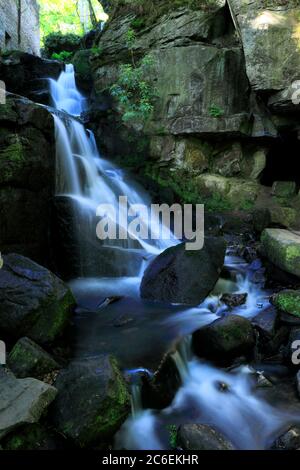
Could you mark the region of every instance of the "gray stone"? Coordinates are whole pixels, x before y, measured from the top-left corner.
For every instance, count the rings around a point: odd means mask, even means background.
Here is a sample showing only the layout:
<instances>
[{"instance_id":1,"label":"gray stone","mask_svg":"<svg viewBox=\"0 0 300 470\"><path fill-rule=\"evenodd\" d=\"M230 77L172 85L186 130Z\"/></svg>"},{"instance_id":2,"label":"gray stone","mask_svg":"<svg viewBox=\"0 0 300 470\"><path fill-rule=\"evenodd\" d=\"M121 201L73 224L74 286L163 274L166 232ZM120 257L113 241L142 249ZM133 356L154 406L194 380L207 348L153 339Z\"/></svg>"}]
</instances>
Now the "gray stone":
<instances>
[{"instance_id":1,"label":"gray stone","mask_svg":"<svg viewBox=\"0 0 300 470\"><path fill-rule=\"evenodd\" d=\"M298 450L300 447L300 428L296 426L294 426L287 431L278 438L273 445L272 448L278 450Z\"/></svg>"},{"instance_id":2,"label":"gray stone","mask_svg":"<svg viewBox=\"0 0 300 470\"><path fill-rule=\"evenodd\" d=\"M1 405L0 410L0 439L11 432L15 429L25 424L34 423L38 422L41 416L56 396L57 390L53 387L35 379L30 378L24 379L16 379L12 373L0 367L0 401Z\"/></svg>"},{"instance_id":3,"label":"gray stone","mask_svg":"<svg viewBox=\"0 0 300 470\"><path fill-rule=\"evenodd\" d=\"M230 7L242 40L245 56L247 73L250 83L254 90L265 91L283 90L284 88L289 87L291 83L299 78L298 72L300 65L300 57L298 43L298 32L297 28L299 16L299 8L293 8L293 2L290 7L287 2L283 5L278 2L270 2L270 8L264 8L264 1L253 2L252 0L229 0L228 3Z\"/></svg>"},{"instance_id":4,"label":"gray stone","mask_svg":"<svg viewBox=\"0 0 300 470\"><path fill-rule=\"evenodd\" d=\"M187 451L220 450L234 450L234 448L230 441L229 441L220 433L212 427L207 425L201 424L188 424L180 426L178 433L178 444L183 450Z\"/></svg>"},{"instance_id":5,"label":"gray stone","mask_svg":"<svg viewBox=\"0 0 300 470\"><path fill-rule=\"evenodd\" d=\"M198 305L204 300L213 289L220 275L221 270L223 266L226 247L224 239L220 237L206 237L204 246L201 250L193 251L186 250L185 243L170 248L166 250L160 255L149 265L144 274L141 285L141 296L146 299L155 300L193 305Z\"/></svg>"},{"instance_id":6,"label":"gray stone","mask_svg":"<svg viewBox=\"0 0 300 470\"><path fill-rule=\"evenodd\" d=\"M45 268L22 256L14 254L4 256L4 265L0 272L0 329L5 333L13 337L18 338L22 336L27 336L33 340L41 344L51 342L62 334L71 317L75 301L71 292L66 284Z\"/></svg>"}]
</instances>

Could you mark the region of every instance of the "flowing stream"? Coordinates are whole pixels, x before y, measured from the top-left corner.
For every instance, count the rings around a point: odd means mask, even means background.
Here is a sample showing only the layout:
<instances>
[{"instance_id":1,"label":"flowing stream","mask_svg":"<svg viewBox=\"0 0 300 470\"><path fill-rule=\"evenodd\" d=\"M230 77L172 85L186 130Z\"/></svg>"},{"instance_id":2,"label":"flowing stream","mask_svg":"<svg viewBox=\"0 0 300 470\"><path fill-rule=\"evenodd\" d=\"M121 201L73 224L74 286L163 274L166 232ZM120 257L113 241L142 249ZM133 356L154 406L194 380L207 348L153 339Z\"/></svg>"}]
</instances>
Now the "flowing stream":
<instances>
[{"instance_id":1,"label":"flowing stream","mask_svg":"<svg viewBox=\"0 0 300 470\"><path fill-rule=\"evenodd\" d=\"M132 399L133 415L123 426L118 436L116 446L128 449L169 449L169 441L163 431L169 424L200 423L211 424L221 431L238 449L266 449L282 428L297 420L292 414L273 407L258 394L254 384L255 371L246 365L230 372L218 369L195 358L191 351L188 339L190 334L198 328L215 320L229 309L220 301L220 293L230 291L248 293L247 303L232 312L251 318L269 307L268 294L263 287L263 282L258 275L262 270L259 260L249 265L229 251L225 263L232 276L232 280L218 282L214 293L197 308L178 308L158 325L163 332L176 328L185 339L182 348L173 356L183 383L170 407L160 412L142 409L139 386L134 379L132 387ZM86 101L76 88L73 66L68 64L57 81L50 80L51 94L56 111L54 115L56 130L57 162L57 195L62 196L75 203L76 210L95 239L95 219L98 204L111 204L118 211L119 196L127 196L129 204L138 204L150 206L151 202L147 194L133 183L122 170L100 156L93 133L85 128L80 120L80 114L88 108ZM141 255L132 277L113 279L109 277L101 278L101 274L91 279L87 270L84 279L74 280L71 286L76 292L100 289L106 297L127 294L139 301L139 284L146 260L159 253L176 242L169 233L169 240L144 240L129 233L128 240L115 241L107 240L104 245L117 250L125 250L134 256L138 250ZM226 383L228 387L226 393L217 387L217 383ZM159 224L153 230L159 233L169 230ZM136 379L142 370L136 368L131 374ZM118 222L123 230L128 230L120 218ZM147 226L148 222L146 218L141 222ZM80 263L86 263L83 255Z\"/></svg>"}]
</instances>

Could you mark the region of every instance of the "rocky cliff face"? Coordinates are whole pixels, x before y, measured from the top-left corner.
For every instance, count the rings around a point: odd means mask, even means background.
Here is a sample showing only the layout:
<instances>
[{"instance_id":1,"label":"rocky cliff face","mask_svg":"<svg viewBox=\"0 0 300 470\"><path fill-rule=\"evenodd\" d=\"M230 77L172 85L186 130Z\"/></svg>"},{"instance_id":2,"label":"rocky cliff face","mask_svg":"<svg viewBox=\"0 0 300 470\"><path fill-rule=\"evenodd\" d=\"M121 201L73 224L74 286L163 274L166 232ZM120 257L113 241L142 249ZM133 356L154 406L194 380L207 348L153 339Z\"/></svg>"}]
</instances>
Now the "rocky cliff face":
<instances>
[{"instance_id":1,"label":"rocky cliff face","mask_svg":"<svg viewBox=\"0 0 300 470\"><path fill-rule=\"evenodd\" d=\"M92 63L96 93L105 97L110 86L116 82L120 64L130 62L132 52L136 61L150 53L154 60L151 72L151 79L157 95L153 114L142 130L150 147L144 151L143 171L162 184L171 186L183 199L209 203L208 207L219 210L250 209L257 207L268 207L274 223L294 227L298 226L299 197L296 193L300 182L295 175L295 159L298 155L291 150L298 145L299 107L292 97L300 63L299 32L300 2L272 1L230 1L193 2L183 1L168 9L169 1L161 2L151 13L148 3L139 2L139 7L125 5L119 2L108 24L97 43L101 54L93 58ZM277 179L297 182L288 196L271 188ZM109 149L124 161L134 158L134 149L108 145ZM135 42L129 46L126 38L130 29L135 29ZM119 127L110 140L121 139L125 128ZM141 136L141 128L135 124L134 129L125 132L133 135L138 131ZM281 172L279 158L284 159L287 165Z\"/></svg>"},{"instance_id":2,"label":"rocky cliff face","mask_svg":"<svg viewBox=\"0 0 300 470\"><path fill-rule=\"evenodd\" d=\"M48 241L50 204L51 198L54 194L55 184L55 158L54 127L52 115L44 108L37 105L30 101L15 95L8 95L6 104L0 106L0 243L2 253L15 251L30 257L37 261L49 264L50 255Z\"/></svg>"}]
</instances>

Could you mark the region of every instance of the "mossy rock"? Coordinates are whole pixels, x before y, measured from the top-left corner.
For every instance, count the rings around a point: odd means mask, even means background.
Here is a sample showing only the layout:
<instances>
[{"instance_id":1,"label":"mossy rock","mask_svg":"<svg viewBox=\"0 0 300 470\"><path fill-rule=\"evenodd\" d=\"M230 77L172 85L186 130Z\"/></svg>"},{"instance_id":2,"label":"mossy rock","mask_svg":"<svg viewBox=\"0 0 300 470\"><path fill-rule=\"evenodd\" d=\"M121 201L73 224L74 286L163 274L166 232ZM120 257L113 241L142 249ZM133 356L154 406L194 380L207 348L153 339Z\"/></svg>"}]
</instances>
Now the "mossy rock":
<instances>
[{"instance_id":1,"label":"mossy rock","mask_svg":"<svg viewBox=\"0 0 300 470\"><path fill-rule=\"evenodd\" d=\"M111 356L100 356L96 358L89 358L72 362L67 369L61 371L55 383L59 392L53 407L53 418L56 429L65 436L75 441L79 446L84 447L91 445L99 445L104 442L110 441L123 422L127 417L130 410L130 399L126 384L119 369L115 358Z\"/></svg>"},{"instance_id":2,"label":"mossy rock","mask_svg":"<svg viewBox=\"0 0 300 470\"><path fill-rule=\"evenodd\" d=\"M272 296L271 301L273 305L280 310L284 312L300 318L300 291L288 290L284 290Z\"/></svg>"},{"instance_id":3,"label":"mossy rock","mask_svg":"<svg viewBox=\"0 0 300 470\"><path fill-rule=\"evenodd\" d=\"M15 338L26 336L40 344L51 343L62 334L70 319L75 302L73 295L67 285L48 270L27 258L16 254L11 254L3 257L4 265L0 272L0 329L10 337Z\"/></svg>"},{"instance_id":4,"label":"mossy rock","mask_svg":"<svg viewBox=\"0 0 300 470\"><path fill-rule=\"evenodd\" d=\"M8 357L8 361L7 362L9 367L18 378L33 377L38 379L42 379L47 374L60 368L58 364L50 355L34 342L28 338L24 337L19 340L14 346Z\"/></svg>"},{"instance_id":5,"label":"mossy rock","mask_svg":"<svg viewBox=\"0 0 300 470\"><path fill-rule=\"evenodd\" d=\"M263 231L261 239L263 251L266 257L276 266L285 271L298 277L300 277L300 237L294 233L284 229L272 229L268 228Z\"/></svg>"},{"instance_id":6,"label":"mossy rock","mask_svg":"<svg viewBox=\"0 0 300 470\"><path fill-rule=\"evenodd\" d=\"M40 424L30 424L24 426L10 434L2 441L3 448L7 451L36 450L54 450L61 447L62 438L57 436L53 431L49 430L44 426Z\"/></svg>"}]
</instances>

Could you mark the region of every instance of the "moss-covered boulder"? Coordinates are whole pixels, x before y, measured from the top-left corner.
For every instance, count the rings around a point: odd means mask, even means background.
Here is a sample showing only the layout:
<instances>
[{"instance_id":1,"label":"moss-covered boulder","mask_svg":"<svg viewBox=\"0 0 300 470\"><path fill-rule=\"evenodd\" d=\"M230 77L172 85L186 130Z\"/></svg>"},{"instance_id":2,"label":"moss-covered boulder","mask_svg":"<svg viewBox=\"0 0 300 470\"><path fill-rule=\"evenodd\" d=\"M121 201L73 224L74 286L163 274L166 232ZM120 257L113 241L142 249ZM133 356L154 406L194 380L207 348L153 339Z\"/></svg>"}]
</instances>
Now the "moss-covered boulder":
<instances>
[{"instance_id":1,"label":"moss-covered boulder","mask_svg":"<svg viewBox=\"0 0 300 470\"><path fill-rule=\"evenodd\" d=\"M38 343L42 344L49 343L53 341L62 334L70 319L75 301L69 288L63 282L47 269L22 256L15 254L4 256L4 265L0 272L0 328L2 332L10 337L19 338L22 336L27 336Z\"/></svg>"},{"instance_id":2,"label":"moss-covered boulder","mask_svg":"<svg viewBox=\"0 0 300 470\"><path fill-rule=\"evenodd\" d=\"M115 359L110 356L101 356L96 358L74 361L65 370L61 371L55 383L59 393L53 405L53 419L56 429L67 437L73 439L80 446L99 445L110 440L125 420L130 410L130 402L128 390Z\"/></svg>"},{"instance_id":3,"label":"moss-covered boulder","mask_svg":"<svg viewBox=\"0 0 300 470\"><path fill-rule=\"evenodd\" d=\"M300 318L300 291L290 290L284 290L272 296L271 299L272 304L276 306L280 310L284 312L295 316Z\"/></svg>"},{"instance_id":4,"label":"moss-covered boulder","mask_svg":"<svg viewBox=\"0 0 300 470\"><path fill-rule=\"evenodd\" d=\"M263 251L267 258L275 265L284 271L294 275L300 277L300 236L294 233L284 229L272 229L268 228L263 231L261 239Z\"/></svg>"},{"instance_id":5,"label":"moss-covered boulder","mask_svg":"<svg viewBox=\"0 0 300 470\"><path fill-rule=\"evenodd\" d=\"M8 357L7 363L10 368L18 378L32 377L42 379L47 374L60 368L57 362L43 349L27 337L22 338L15 344Z\"/></svg>"},{"instance_id":6,"label":"moss-covered boulder","mask_svg":"<svg viewBox=\"0 0 300 470\"><path fill-rule=\"evenodd\" d=\"M220 363L225 363L237 357L251 354L255 344L255 336L253 327L250 321L243 317L235 315L230 315L217 320L211 324L204 327L196 331L193 335L193 349L198 356L213 360Z\"/></svg>"}]
</instances>

